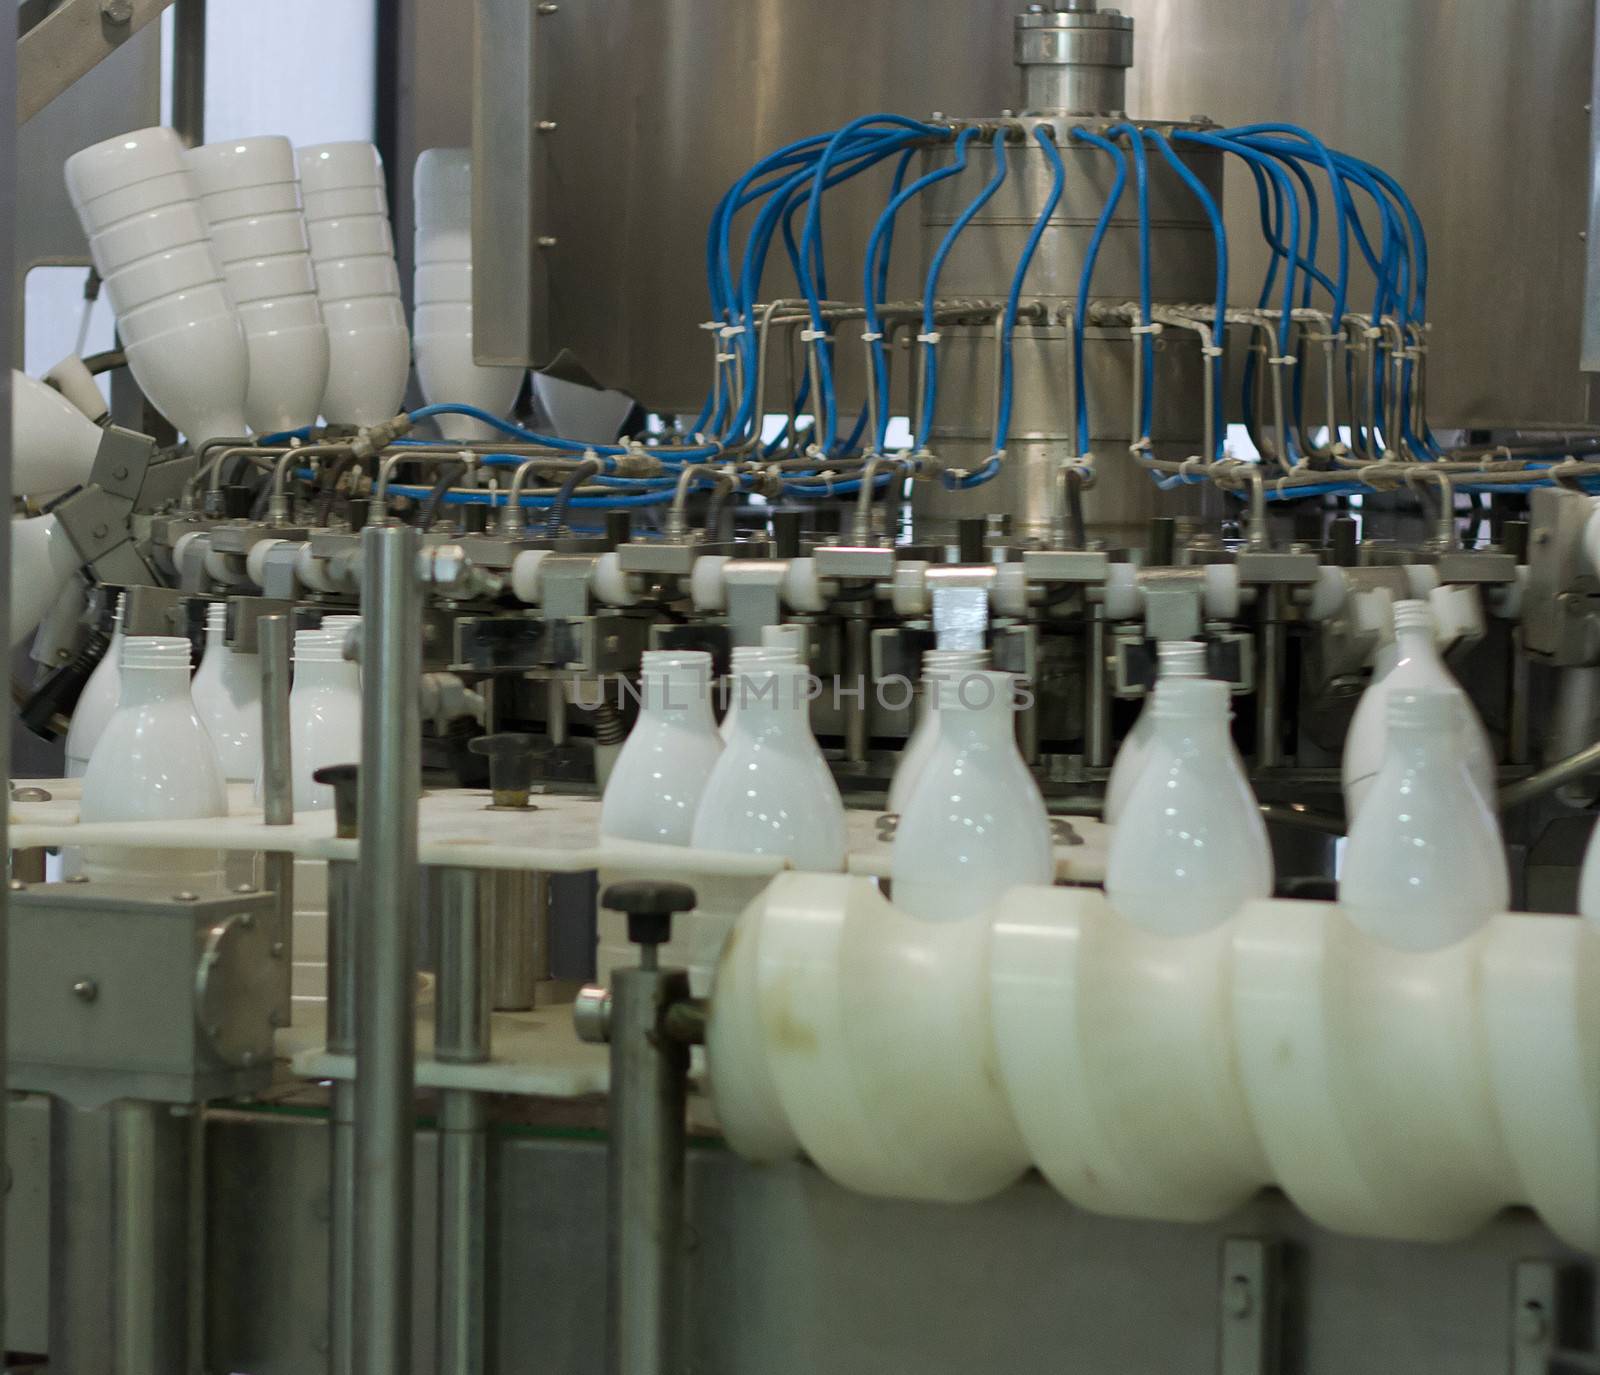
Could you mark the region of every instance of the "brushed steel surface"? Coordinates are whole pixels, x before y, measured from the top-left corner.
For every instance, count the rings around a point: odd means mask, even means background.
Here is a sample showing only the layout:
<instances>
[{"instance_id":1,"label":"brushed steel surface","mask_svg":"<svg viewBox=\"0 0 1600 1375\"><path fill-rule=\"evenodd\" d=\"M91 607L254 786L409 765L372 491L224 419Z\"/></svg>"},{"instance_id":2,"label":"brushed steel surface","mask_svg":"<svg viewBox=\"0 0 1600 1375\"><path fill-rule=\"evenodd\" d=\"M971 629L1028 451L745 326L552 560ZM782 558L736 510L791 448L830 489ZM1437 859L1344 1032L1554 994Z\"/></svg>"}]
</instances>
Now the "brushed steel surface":
<instances>
[{"instance_id":1,"label":"brushed steel surface","mask_svg":"<svg viewBox=\"0 0 1600 1375\"><path fill-rule=\"evenodd\" d=\"M1071 327L1022 325L1013 342L1013 407L1004 469L996 479L976 490L954 493L931 481L914 484L913 509L920 532L939 539L963 516L1004 513L1020 536L1047 537L1061 506L1059 463L1076 453ZM1133 354L1128 330L1089 327L1084 335L1084 369L1097 482L1083 497L1089 534L1123 543L1138 542L1150 516L1192 514L1200 495L1195 489L1162 492L1131 458ZM955 243L940 279L940 297L1003 300L1054 178L1045 152L1035 145L1008 148L1008 179ZM996 333L990 326L941 330L938 404L929 447L945 463L970 470L980 467L994 450ZM1117 169L1103 150L1070 143L1061 149L1067 173L1063 195L1024 285L1023 300L1076 307L1083 262ZM1148 167L1154 301L1192 302L1215 298L1216 264L1214 233L1197 199L1163 160L1153 155ZM1180 460L1204 450L1203 375L1196 337L1171 330L1155 354L1156 403L1151 433L1157 456ZM1128 302L1139 295L1139 206L1131 185L1123 194L1097 261L1091 301ZM993 150L973 147L970 174L931 187L924 204L923 255L929 259L973 195L993 174ZM1215 197L1223 191L1220 158L1204 150L1185 150L1186 160ZM929 157L934 166L950 160L942 149Z\"/></svg>"},{"instance_id":2,"label":"brushed steel surface","mask_svg":"<svg viewBox=\"0 0 1600 1375\"><path fill-rule=\"evenodd\" d=\"M1429 384L1434 423L1453 427L1586 420L1589 384L1579 368L1591 168L1589 114L1594 27L1593 0L1206 0L1121 0L1136 25L1128 104L1141 117L1292 120L1394 172L1411 190L1430 233L1434 349ZM652 406L696 412L706 390L707 346L696 326L706 313L702 271L705 226L715 198L761 154L869 111L997 113L1022 98L1011 57L1016 0L665 0L588 0L565 10L546 114L561 126L551 138L550 342L573 347L602 380L631 388ZM858 282L862 248L888 172L860 194L829 201L830 273L842 284ZM1264 258L1248 247L1257 237L1254 188L1236 167L1228 175L1236 255L1233 300L1252 304ZM768 295L789 289L775 269Z\"/></svg>"},{"instance_id":3,"label":"brushed steel surface","mask_svg":"<svg viewBox=\"0 0 1600 1375\"><path fill-rule=\"evenodd\" d=\"M868 1200L835 1187L808 1165L752 1168L724 1149L691 1149L688 1162L688 1368L702 1375L842 1375L1102 1372L1160 1375L1216 1369L1219 1259L1229 1237L1276 1238L1291 1250L1289 1367L1305 1375L1404 1372L1408 1375L1504 1375L1510 1343L1512 1275L1518 1260L1536 1258L1585 1264L1524 1212L1506 1212L1466 1243L1437 1247L1368 1241L1321 1232L1270 1191L1217 1226L1170 1226L1097 1217L1072 1209L1035 1176L979 1206L951 1207ZM318 1375L326 1362L326 1127L302 1116L213 1115L208 1132L208 1354L213 1368L262 1375ZM596 1375L604 1370L606 1152L599 1142L552 1139L501 1129L491 1133L492 1281L489 1302L491 1370ZM437 1201L434 1132L418 1132L416 1285L412 1310L416 1350L431 1351L435 1318L431 1263Z\"/></svg>"}]
</instances>

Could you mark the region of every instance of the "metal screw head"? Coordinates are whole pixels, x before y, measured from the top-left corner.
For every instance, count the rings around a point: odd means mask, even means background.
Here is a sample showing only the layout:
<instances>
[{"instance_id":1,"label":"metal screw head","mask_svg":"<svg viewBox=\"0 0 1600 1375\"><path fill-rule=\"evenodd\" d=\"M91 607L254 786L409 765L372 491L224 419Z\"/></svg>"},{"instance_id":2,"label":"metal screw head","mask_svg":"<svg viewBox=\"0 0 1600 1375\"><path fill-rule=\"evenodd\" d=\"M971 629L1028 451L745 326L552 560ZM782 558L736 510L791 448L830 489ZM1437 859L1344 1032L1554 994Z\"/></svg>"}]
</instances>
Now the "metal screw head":
<instances>
[{"instance_id":1,"label":"metal screw head","mask_svg":"<svg viewBox=\"0 0 1600 1375\"><path fill-rule=\"evenodd\" d=\"M80 1000L85 1003L92 1003L98 998L98 987L96 981L92 979L81 979L72 984L72 993Z\"/></svg>"},{"instance_id":2,"label":"metal screw head","mask_svg":"<svg viewBox=\"0 0 1600 1375\"><path fill-rule=\"evenodd\" d=\"M9 891L26 891L27 885L24 881L12 878L9 882Z\"/></svg>"},{"instance_id":3,"label":"metal screw head","mask_svg":"<svg viewBox=\"0 0 1600 1375\"><path fill-rule=\"evenodd\" d=\"M1516 1322L1517 1340L1520 1345L1535 1346L1545 1342L1549 1334L1549 1320L1544 1308L1536 1302L1531 1301L1524 1304L1518 1312Z\"/></svg>"},{"instance_id":4,"label":"metal screw head","mask_svg":"<svg viewBox=\"0 0 1600 1375\"><path fill-rule=\"evenodd\" d=\"M195 902L199 901L199 895L190 891L185 890L172 895L175 901L187 903Z\"/></svg>"},{"instance_id":5,"label":"metal screw head","mask_svg":"<svg viewBox=\"0 0 1600 1375\"><path fill-rule=\"evenodd\" d=\"M64 879L63 882L74 884L88 884L90 881L87 875L78 874L70 876Z\"/></svg>"},{"instance_id":6,"label":"metal screw head","mask_svg":"<svg viewBox=\"0 0 1600 1375\"><path fill-rule=\"evenodd\" d=\"M93 537L97 539L102 539L107 536L109 527L102 523L93 527L92 532Z\"/></svg>"},{"instance_id":7,"label":"metal screw head","mask_svg":"<svg viewBox=\"0 0 1600 1375\"><path fill-rule=\"evenodd\" d=\"M559 5L548 0L543 3L537 4L536 13L541 16L550 16L559 13Z\"/></svg>"},{"instance_id":8,"label":"metal screw head","mask_svg":"<svg viewBox=\"0 0 1600 1375\"><path fill-rule=\"evenodd\" d=\"M545 235L537 238L536 243L539 248L548 250L556 247L558 243L557 237Z\"/></svg>"},{"instance_id":9,"label":"metal screw head","mask_svg":"<svg viewBox=\"0 0 1600 1375\"><path fill-rule=\"evenodd\" d=\"M253 884L247 883L241 883L235 887L234 892L240 895L249 895L254 894L257 890Z\"/></svg>"},{"instance_id":10,"label":"metal screw head","mask_svg":"<svg viewBox=\"0 0 1600 1375\"><path fill-rule=\"evenodd\" d=\"M125 24L131 21L133 14L133 7L132 0L102 0L101 11L106 20L115 24Z\"/></svg>"},{"instance_id":11,"label":"metal screw head","mask_svg":"<svg viewBox=\"0 0 1600 1375\"><path fill-rule=\"evenodd\" d=\"M1225 1287L1223 1301L1225 1311L1232 1319L1241 1320L1251 1315L1253 1304L1253 1294L1250 1282L1245 1277L1236 1275L1230 1279Z\"/></svg>"},{"instance_id":12,"label":"metal screw head","mask_svg":"<svg viewBox=\"0 0 1600 1375\"><path fill-rule=\"evenodd\" d=\"M125 480L129 475L129 469L124 465L117 468L113 471L113 477L118 480Z\"/></svg>"}]
</instances>

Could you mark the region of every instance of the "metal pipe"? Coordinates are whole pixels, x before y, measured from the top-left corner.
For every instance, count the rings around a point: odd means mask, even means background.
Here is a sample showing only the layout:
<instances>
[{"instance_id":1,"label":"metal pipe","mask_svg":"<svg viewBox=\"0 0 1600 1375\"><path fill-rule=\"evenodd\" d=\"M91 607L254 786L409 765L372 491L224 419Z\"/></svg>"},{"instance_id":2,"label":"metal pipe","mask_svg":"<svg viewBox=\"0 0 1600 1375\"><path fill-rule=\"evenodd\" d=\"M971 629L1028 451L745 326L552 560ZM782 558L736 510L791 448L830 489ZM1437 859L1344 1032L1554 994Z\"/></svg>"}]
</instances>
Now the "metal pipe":
<instances>
[{"instance_id":1,"label":"metal pipe","mask_svg":"<svg viewBox=\"0 0 1600 1375\"><path fill-rule=\"evenodd\" d=\"M487 1144L485 1105L481 1094L454 1088L440 1093L438 1182L439 1212L435 1370L441 1375L481 1375L486 1370L487 1224ZM448 1063L481 1063L489 1057L490 1031L487 979L490 904L484 900L498 873L446 867L433 872L430 885L435 893L439 941L434 1058Z\"/></svg>"},{"instance_id":2,"label":"metal pipe","mask_svg":"<svg viewBox=\"0 0 1600 1375\"><path fill-rule=\"evenodd\" d=\"M844 692L846 755L849 762L858 763L865 761L870 735L870 724L867 697L867 682L871 661L871 624L867 614L852 606L845 621L845 652L844 675L846 682Z\"/></svg>"},{"instance_id":3,"label":"metal pipe","mask_svg":"<svg viewBox=\"0 0 1600 1375\"><path fill-rule=\"evenodd\" d=\"M172 126L189 148L205 142L205 104L207 37L207 0L178 0L174 12L173 70L171 86L172 106Z\"/></svg>"},{"instance_id":4,"label":"metal pipe","mask_svg":"<svg viewBox=\"0 0 1600 1375\"><path fill-rule=\"evenodd\" d=\"M1095 604L1089 611L1090 620L1087 641L1087 691L1085 697L1085 753L1088 766L1092 768L1107 768L1110 761L1110 696L1108 688L1106 662L1108 646L1108 631L1104 607Z\"/></svg>"},{"instance_id":5,"label":"metal pipe","mask_svg":"<svg viewBox=\"0 0 1600 1375\"><path fill-rule=\"evenodd\" d=\"M618 968L612 974L610 1016L610 1070L607 1237L611 1279L607 1369L614 1375L676 1375L679 1370L679 1293L685 1140L685 1090L689 1048L662 1032L663 1009L689 992L683 971L655 969L655 946L644 945L639 968Z\"/></svg>"},{"instance_id":6,"label":"metal pipe","mask_svg":"<svg viewBox=\"0 0 1600 1375\"><path fill-rule=\"evenodd\" d=\"M1505 811L1556 791L1565 786L1600 770L1600 742L1596 742L1575 754L1501 790L1498 799L1500 810Z\"/></svg>"},{"instance_id":7,"label":"metal pipe","mask_svg":"<svg viewBox=\"0 0 1600 1375\"><path fill-rule=\"evenodd\" d=\"M1262 588L1259 626L1256 763L1262 769L1276 768L1281 764L1283 631L1282 620L1281 586Z\"/></svg>"},{"instance_id":8,"label":"metal pipe","mask_svg":"<svg viewBox=\"0 0 1600 1375\"><path fill-rule=\"evenodd\" d=\"M329 1239L330 1327L329 1375L354 1375L354 1225L356 1164L354 1134L355 1086L353 1079L336 1079L331 1090L330 1219ZM338 859L328 864L326 1045L329 1053L354 1056L356 1048L356 911L359 899L358 864Z\"/></svg>"},{"instance_id":9,"label":"metal pipe","mask_svg":"<svg viewBox=\"0 0 1600 1375\"><path fill-rule=\"evenodd\" d=\"M292 625L287 615L262 616L257 624L258 648L262 672L262 740L264 821L267 826L286 826L293 822L290 692ZM263 886L275 896L273 944L281 948L282 959L276 965L279 972L278 1006L287 1019L292 999L294 881L294 856L291 852L269 851L263 855Z\"/></svg>"},{"instance_id":10,"label":"metal pipe","mask_svg":"<svg viewBox=\"0 0 1600 1375\"><path fill-rule=\"evenodd\" d=\"M362 766L360 776L360 813L356 1118L356 1193L354 1255L356 1372L360 1375L408 1375L411 1369L412 1251L416 929L418 912L418 798L421 783L419 698L421 601L417 576L419 536L410 526L384 525L363 530Z\"/></svg>"}]
</instances>

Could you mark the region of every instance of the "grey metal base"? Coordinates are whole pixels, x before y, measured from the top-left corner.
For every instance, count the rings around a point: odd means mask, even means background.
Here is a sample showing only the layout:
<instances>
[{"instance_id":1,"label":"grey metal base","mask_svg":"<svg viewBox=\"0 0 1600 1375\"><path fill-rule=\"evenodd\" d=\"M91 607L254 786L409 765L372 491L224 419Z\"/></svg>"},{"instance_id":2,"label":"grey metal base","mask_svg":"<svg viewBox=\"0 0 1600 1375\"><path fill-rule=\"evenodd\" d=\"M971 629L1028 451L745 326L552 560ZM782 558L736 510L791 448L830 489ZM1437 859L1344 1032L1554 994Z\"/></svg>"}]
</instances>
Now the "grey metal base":
<instances>
[{"instance_id":1,"label":"grey metal base","mask_svg":"<svg viewBox=\"0 0 1600 1375\"><path fill-rule=\"evenodd\" d=\"M687 1371L700 1375L961 1375L1002 1370L1011 1375L1165 1375L1273 1371L1254 1355L1273 1318L1268 1290L1249 1270L1262 1256L1251 1246L1224 1248L1232 1237L1281 1241L1283 1370L1306 1375L1496 1375L1546 1366L1516 1363L1518 1331L1526 1343L1539 1324L1513 1321L1517 1262L1543 1259L1592 1279L1593 1261L1567 1251L1527 1213L1508 1213L1472 1242L1450 1247L1396 1245L1339 1238L1312 1227L1279 1196L1265 1196L1220 1227L1124 1223L1075 1212L1036 1178L981 1206L952 1208L867 1201L836 1188L809 1166L755 1169L714 1145L689 1152ZM328 1131L321 1117L218 1114L208 1128L209 1271L208 1370L303 1375L326 1368ZM605 1144L596 1139L496 1132L490 1150L491 1243L490 1370L582 1375L603 1370L605 1300ZM417 1138L415 1351L433 1351L436 1150L432 1131ZM1592 1329L1596 1315L1592 1287L1581 1305ZM1549 1330L1537 1338L1547 1351L1563 1334Z\"/></svg>"}]
</instances>

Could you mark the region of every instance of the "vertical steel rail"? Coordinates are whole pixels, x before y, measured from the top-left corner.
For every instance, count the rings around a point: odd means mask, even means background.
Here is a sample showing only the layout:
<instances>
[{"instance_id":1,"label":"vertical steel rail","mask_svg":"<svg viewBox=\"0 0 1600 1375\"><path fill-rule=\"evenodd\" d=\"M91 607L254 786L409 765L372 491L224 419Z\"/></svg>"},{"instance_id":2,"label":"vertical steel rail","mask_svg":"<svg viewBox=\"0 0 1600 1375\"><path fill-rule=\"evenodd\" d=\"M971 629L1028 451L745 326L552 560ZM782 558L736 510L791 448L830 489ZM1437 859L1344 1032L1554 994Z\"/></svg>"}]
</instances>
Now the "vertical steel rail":
<instances>
[{"instance_id":1,"label":"vertical steel rail","mask_svg":"<svg viewBox=\"0 0 1600 1375\"><path fill-rule=\"evenodd\" d=\"M354 1255L356 1371L360 1375L409 1375L412 1368L414 1090L416 933L418 918L418 798L421 780L419 695L421 602L418 578L418 534L407 526L385 525L367 528L362 534L363 698L359 866L356 1121L356 1193Z\"/></svg>"},{"instance_id":2,"label":"vertical steel rail","mask_svg":"<svg viewBox=\"0 0 1600 1375\"><path fill-rule=\"evenodd\" d=\"M436 1372L440 1375L483 1375L486 1369L487 1223L487 1136L484 1098L472 1090L450 1089L440 1093L438 1180L439 1199ZM432 880L439 938L438 977L434 1055L437 1061L461 1064L482 1063L491 1050L487 967L496 873L456 868L434 870Z\"/></svg>"},{"instance_id":3,"label":"vertical steel rail","mask_svg":"<svg viewBox=\"0 0 1600 1375\"><path fill-rule=\"evenodd\" d=\"M354 1375L354 1308L355 1304L354 1229L356 1162L354 1136L355 1110L355 1082L351 1079L336 1079L331 1090L330 1229L329 1242L330 1294L329 1375ZM356 1049L356 914L359 890L358 864L342 859L328 865L328 923L326 1041L329 1053L354 1056Z\"/></svg>"},{"instance_id":4,"label":"vertical steel rail","mask_svg":"<svg viewBox=\"0 0 1600 1375\"><path fill-rule=\"evenodd\" d=\"M290 707L292 623L286 615L262 617L257 623L258 649L262 670L262 727L264 820L267 826L285 826L293 823L293 804ZM267 851L263 857L263 885L276 899L274 944L281 946L279 1005L286 1019L291 1006L294 893L294 859L292 853Z\"/></svg>"},{"instance_id":5,"label":"vertical steel rail","mask_svg":"<svg viewBox=\"0 0 1600 1375\"><path fill-rule=\"evenodd\" d=\"M11 361L16 320L13 253L16 194L16 125L12 122L0 136L0 245L0 318L8 327L0 333L0 499L10 511L12 498L11 406ZM7 1168L6 1128L6 1003L9 914L9 888L0 882L0 1168ZM8 109L16 108L16 42L0 44L0 102ZM5 1281L4 1248L0 1246L0 1354L5 1350ZM9 572L11 565L10 520L0 530L0 567ZM9 779L9 730L0 734L0 775ZM9 646L9 596L0 596L0 631ZM9 853L6 831L9 816L0 814L0 853ZM5 1191L0 1189L0 1239L5 1236Z\"/></svg>"},{"instance_id":6,"label":"vertical steel rail","mask_svg":"<svg viewBox=\"0 0 1600 1375\"><path fill-rule=\"evenodd\" d=\"M171 87L173 128L190 148L205 142L206 45L207 41L207 0L177 0L174 11L174 54Z\"/></svg>"},{"instance_id":7,"label":"vertical steel rail","mask_svg":"<svg viewBox=\"0 0 1600 1375\"><path fill-rule=\"evenodd\" d=\"M641 966L613 970L611 989L608 1187L608 1247L611 1279L608 1371L613 1375L677 1375L679 1367L679 1292L686 1134L685 1103L689 1048L662 1033L664 1008L688 995L687 979L681 970L659 970L655 945L641 946Z\"/></svg>"}]
</instances>

